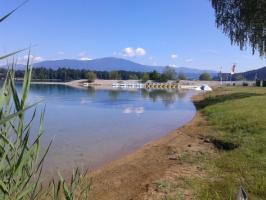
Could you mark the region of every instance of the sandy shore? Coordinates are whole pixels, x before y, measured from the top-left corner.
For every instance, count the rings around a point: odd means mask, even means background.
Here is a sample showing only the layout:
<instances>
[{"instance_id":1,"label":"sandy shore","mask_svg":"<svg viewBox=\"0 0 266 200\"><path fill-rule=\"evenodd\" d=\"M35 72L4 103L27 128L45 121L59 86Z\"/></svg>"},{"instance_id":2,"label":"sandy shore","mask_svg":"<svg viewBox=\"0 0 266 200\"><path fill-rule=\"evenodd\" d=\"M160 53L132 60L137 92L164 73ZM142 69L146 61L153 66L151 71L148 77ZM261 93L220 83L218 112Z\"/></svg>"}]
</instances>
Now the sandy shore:
<instances>
[{"instance_id":1,"label":"sandy shore","mask_svg":"<svg viewBox=\"0 0 266 200\"><path fill-rule=\"evenodd\" d=\"M166 182L170 184L172 181L175 185L180 178L180 185L183 184L182 180L195 176L200 177L204 177L204 173L198 162L189 162L189 158L194 158L204 154L212 152L213 146L205 140L204 136L209 129L205 120L201 114L198 111L193 120L185 126L180 128L156 141L151 142L135 152L121 159L114 161L107 165L91 173L89 178L92 180L92 188L90 194L91 195L90 199L99 200L134 200L165 199L173 193L179 192L183 194L186 199L193 199L193 190L190 188L177 186L174 191L160 190L160 184ZM203 96L194 97L194 101L200 100Z\"/></svg>"}]
</instances>

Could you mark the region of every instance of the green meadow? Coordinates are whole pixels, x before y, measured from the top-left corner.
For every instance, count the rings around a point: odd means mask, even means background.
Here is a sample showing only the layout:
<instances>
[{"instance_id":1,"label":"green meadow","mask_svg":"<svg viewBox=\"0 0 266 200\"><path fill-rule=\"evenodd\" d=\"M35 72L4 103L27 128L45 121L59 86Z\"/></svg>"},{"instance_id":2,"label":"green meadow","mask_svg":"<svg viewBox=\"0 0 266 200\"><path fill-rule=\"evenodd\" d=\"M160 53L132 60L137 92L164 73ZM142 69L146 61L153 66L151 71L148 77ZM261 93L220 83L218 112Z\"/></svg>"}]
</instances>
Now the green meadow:
<instances>
[{"instance_id":1,"label":"green meadow","mask_svg":"<svg viewBox=\"0 0 266 200\"><path fill-rule=\"evenodd\" d=\"M205 169L208 177L201 181L198 193L201 199L235 199L240 186L242 186L248 194L249 199L265 199L266 195L266 107L266 88L244 87L224 87L206 95L205 99L197 104L198 108L205 116L211 127L207 137L210 137L217 149L215 153L208 157L204 162Z\"/></svg>"}]
</instances>

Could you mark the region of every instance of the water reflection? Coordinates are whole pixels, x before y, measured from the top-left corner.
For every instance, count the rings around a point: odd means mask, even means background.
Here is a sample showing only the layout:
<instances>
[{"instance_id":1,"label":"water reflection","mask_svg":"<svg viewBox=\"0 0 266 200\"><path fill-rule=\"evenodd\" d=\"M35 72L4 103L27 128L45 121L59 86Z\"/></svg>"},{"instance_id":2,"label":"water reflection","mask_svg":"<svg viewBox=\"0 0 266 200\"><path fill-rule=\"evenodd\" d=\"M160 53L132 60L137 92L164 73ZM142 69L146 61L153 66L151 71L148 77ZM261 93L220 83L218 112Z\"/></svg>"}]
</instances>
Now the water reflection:
<instances>
[{"instance_id":1,"label":"water reflection","mask_svg":"<svg viewBox=\"0 0 266 200\"><path fill-rule=\"evenodd\" d=\"M93 97L95 95L96 91L97 90L93 87L90 87L90 85L87 89L87 95L91 97Z\"/></svg>"},{"instance_id":2,"label":"water reflection","mask_svg":"<svg viewBox=\"0 0 266 200\"><path fill-rule=\"evenodd\" d=\"M61 170L70 170L77 165L91 168L99 165L107 161L118 158L118 155L126 154L148 142L159 137L191 120L195 113L195 108L191 100L192 93L183 91L173 90L129 89L131 90L117 89L103 89L91 87L87 89L78 89L69 87L62 85L32 85L30 92L30 100L34 102L40 97L46 105L45 126L45 134L43 140L44 145L48 144L52 138L56 135L48 157L46 166L50 171Z\"/></svg>"},{"instance_id":3,"label":"water reflection","mask_svg":"<svg viewBox=\"0 0 266 200\"><path fill-rule=\"evenodd\" d=\"M139 115L143 113L144 113L145 110L144 107L128 107L124 109L123 112L125 114L133 114L131 113Z\"/></svg>"},{"instance_id":4,"label":"water reflection","mask_svg":"<svg viewBox=\"0 0 266 200\"><path fill-rule=\"evenodd\" d=\"M162 101L163 103L166 107L170 105L175 103L178 99L179 100L185 99L188 93L185 91L181 91L174 89L164 90L166 89L143 89L137 90L129 89L131 90L121 89L115 89L112 88L108 89L103 90L107 92L108 92L109 100L113 102L119 100L120 96L127 93L131 96L137 96L140 92L140 97L144 98L142 99L147 99L152 100L152 102ZM96 89L93 87L89 87L87 91L88 96L90 96L90 97L95 95Z\"/></svg>"}]
</instances>

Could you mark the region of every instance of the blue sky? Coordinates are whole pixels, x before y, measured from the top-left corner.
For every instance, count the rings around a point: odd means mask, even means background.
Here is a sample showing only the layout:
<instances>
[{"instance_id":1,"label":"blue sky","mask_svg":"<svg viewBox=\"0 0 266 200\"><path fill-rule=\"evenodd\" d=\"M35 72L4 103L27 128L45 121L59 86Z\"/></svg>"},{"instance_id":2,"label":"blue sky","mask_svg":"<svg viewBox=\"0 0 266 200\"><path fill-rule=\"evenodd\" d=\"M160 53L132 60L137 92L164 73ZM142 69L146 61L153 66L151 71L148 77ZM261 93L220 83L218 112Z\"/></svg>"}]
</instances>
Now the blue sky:
<instances>
[{"instance_id":1,"label":"blue sky","mask_svg":"<svg viewBox=\"0 0 266 200\"><path fill-rule=\"evenodd\" d=\"M120 57L144 64L161 66L170 65L180 67L191 67L201 69L209 69L218 70L221 65L224 71L229 71L233 63L237 63L237 72L266 66L266 60L261 58L257 54L253 56L250 48L240 52L239 47L231 45L229 38L216 28L214 13L209 0L44 0L31 0L0 26L0 54L29 46L31 44L37 45L32 52L35 61L67 58L80 59L92 59L113 56ZM0 0L1 7L0 14L2 15L23 1L19 0ZM24 55L20 54L18 60L23 63Z\"/></svg>"}]
</instances>

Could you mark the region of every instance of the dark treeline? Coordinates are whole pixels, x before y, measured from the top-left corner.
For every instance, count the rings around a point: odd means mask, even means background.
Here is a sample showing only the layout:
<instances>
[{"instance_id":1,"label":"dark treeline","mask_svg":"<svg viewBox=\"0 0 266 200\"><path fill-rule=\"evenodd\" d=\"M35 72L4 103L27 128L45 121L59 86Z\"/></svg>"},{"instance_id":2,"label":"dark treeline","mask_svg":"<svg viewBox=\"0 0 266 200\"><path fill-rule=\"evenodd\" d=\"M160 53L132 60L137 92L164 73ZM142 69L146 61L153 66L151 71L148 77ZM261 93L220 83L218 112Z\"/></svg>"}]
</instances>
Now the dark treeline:
<instances>
[{"instance_id":1,"label":"dark treeline","mask_svg":"<svg viewBox=\"0 0 266 200\"><path fill-rule=\"evenodd\" d=\"M146 80L151 80L159 82L164 82L170 80L185 79L185 75L181 74L177 75L174 69L170 67L165 67L164 72L160 73L156 71L148 72L144 72L122 71L124 70L116 71L110 71L112 72L104 71L94 71L82 69L74 69L66 68L52 69L42 67L38 68L33 68L32 75L32 80L47 80L68 81L82 79L87 79L92 76L99 79L105 79L128 80L130 79L148 81ZM16 78L23 78L24 74L24 70L16 70L15 75ZM0 78L5 78L6 73L8 69L0 69Z\"/></svg>"},{"instance_id":2,"label":"dark treeline","mask_svg":"<svg viewBox=\"0 0 266 200\"><path fill-rule=\"evenodd\" d=\"M50 80L67 81L81 79L86 79L89 72L91 72L95 73L98 79L106 79L115 78L123 80L130 79L141 79L142 75L144 74L140 72L122 71L111 72L105 71L93 71L82 69L72 69L66 68L52 69L41 67L39 68L33 68L32 73L32 79L37 80ZM16 78L23 78L24 74L24 70L16 70L15 75ZM2 68L1 70L0 68L0 76L1 78L5 78L5 77L7 70ZM118 76L116 77L112 77L112 74L118 74Z\"/></svg>"}]
</instances>

